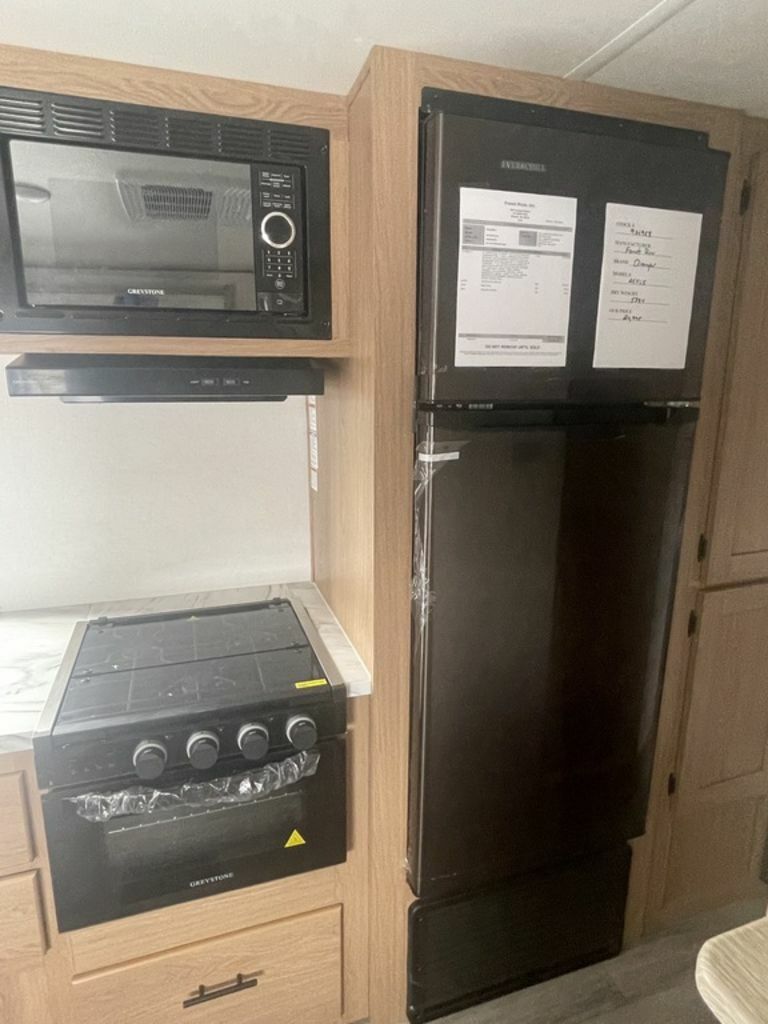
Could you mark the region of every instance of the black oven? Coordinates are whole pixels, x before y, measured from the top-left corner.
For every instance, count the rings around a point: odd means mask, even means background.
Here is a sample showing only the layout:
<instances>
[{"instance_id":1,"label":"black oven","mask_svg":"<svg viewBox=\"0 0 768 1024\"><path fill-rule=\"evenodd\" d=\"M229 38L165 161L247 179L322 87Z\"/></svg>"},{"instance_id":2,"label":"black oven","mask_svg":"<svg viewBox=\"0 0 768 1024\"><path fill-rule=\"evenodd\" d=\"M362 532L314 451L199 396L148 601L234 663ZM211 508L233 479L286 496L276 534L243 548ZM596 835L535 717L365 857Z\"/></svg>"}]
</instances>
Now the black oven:
<instances>
[{"instance_id":1,"label":"black oven","mask_svg":"<svg viewBox=\"0 0 768 1024\"><path fill-rule=\"evenodd\" d=\"M206 772L179 769L165 774L153 784L137 784L135 777L103 785L49 790L42 799L59 930L63 932L176 903L343 862L346 857L346 776L344 736L319 741L316 747L256 766L242 758L234 758Z\"/></svg>"},{"instance_id":2,"label":"black oven","mask_svg":"<svg viewBox=\"0 0 768 1024\"><path fill-rule=\"evenodd\" d=\"M329 213L329 132L319 128L226 117L0 88L0 158L3 180L0 194L0 330L10 332L171 336L326 338L331 336Z\"/></svg>"}]
</instances>

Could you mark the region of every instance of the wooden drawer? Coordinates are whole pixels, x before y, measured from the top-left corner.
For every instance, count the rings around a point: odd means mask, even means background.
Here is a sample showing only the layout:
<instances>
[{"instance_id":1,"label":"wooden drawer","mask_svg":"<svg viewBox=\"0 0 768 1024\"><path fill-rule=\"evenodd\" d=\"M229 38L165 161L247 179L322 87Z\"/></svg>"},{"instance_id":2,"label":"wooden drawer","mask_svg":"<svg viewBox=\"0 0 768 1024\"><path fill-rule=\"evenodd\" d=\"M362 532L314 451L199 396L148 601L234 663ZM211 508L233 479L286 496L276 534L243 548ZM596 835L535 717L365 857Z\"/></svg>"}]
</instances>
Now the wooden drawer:
<instances>
[{"instance_id":1,"label":"wooden drawer","mask_svg":"<svg viewBox=\"0 0 768 1024\"><path fill-rule=\"evenodd\" d=\"M28 872L23 874L0 879L0 920L2 924L2 938L0 942L0 971L15 971L40 963L45 947L45 937L40 906L36 872Z\"/></svg>"},{"instance_id":2,"label":"wooden drawer","mask_svg":"<svg viewBox=\"0 0 768 1024\"><path fill-rule=\"evenodd\" d=\"M317 1024L331 1024L340 1018L342 1006L341 906L335 906L280 922L198 943L121 968L73 981L74 1018L81 1024L103 1024L104 1020L120 1024L255 1024L297 1024L302 1020ZM200 986L205 986L205 993L222 993L186 1008L183 1003L200 995ZM234 989L239 973L249 987Z\"/></svg>"},{"instance_id":3,"label":"wooden drawer","mask_svg":"<svg viewBox=\"0 0 768 1024\"><path fill-rule=\"evenodd\" d=\"M0 873L4 873L22 868L33 860L34 856L22 772L0 775L0 820L2 827L0 834Z\"/></svg>"}]
</instances>

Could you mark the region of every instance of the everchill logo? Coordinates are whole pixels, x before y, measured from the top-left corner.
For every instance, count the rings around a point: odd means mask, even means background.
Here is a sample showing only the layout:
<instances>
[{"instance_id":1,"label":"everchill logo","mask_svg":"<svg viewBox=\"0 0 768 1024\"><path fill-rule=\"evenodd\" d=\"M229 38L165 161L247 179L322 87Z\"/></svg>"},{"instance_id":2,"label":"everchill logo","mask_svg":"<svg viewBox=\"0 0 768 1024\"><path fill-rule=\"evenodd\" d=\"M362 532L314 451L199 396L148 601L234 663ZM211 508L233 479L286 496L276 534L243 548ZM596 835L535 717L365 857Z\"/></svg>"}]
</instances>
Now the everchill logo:
<instances>
[{"instance_id":1,"label":"everchill logo","mask_svg":"<svg viewBox=\"0 0 768 1024\"><path fill-rule=\"evenodd\" d=\"M501 168L507 170L512 170L545 173L547 170L547 165L542 163L512 160L506 159L501 161Z\"/></svg>"}]
</instances>

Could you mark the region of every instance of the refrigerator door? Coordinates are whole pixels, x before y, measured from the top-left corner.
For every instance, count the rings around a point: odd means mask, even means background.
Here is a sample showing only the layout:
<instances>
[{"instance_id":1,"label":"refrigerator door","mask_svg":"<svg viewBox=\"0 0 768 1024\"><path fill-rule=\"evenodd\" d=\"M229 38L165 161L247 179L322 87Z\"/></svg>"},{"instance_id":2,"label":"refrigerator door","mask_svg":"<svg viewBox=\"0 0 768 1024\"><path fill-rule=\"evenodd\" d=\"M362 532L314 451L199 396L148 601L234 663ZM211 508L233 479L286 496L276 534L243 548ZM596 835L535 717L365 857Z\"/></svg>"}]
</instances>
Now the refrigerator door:
<instances>
[{"instance_id":1,"label":"refrigerator door","mask_svg":"<svg viewBox=\"0 0 768 1024\"><path fill-rule=\"evenodd\" d=\"M447 895L609 847L643 832L682 514L694 429L692 411L638 410L633 421L619 408L506 413L422 414L417 459L413 640L413 701L410 788L409 882L421 898Z\"/></svg>"},{"instance_id":2,"label":"refrigerator door","mask_svg":"<svg viewBox=\"0 0 768 1024\"><path fill-rule=\"evenodd\" d=\"M693 399L699 396L728 154L710 150L699 134L581 114L446 93L435 95L423 125L419 332L419 400L434 403L627 401ZM608 249L621 241L628 255L621 267L611 262L610 281L639 292L621 300L636 303L615 310L606 302L602 317L606 332L626 339L616 366L594 365L607 204L636 207L641 221L654 224L654 260L645 259L647 238L614 238ZM655 368L627 366L647 340L655 338L669 316L675 323L677 368ZM666 210L682 220L700 234L687 251L693 283L692 300L682 298L685 258L662 237L684 231L683 227L664 228ZM491 350L528 339L549 352L560 350L565 339L565 365L543 365L534 352L511 366ZM460 328L492 332L465 335L459 346L478 346L477 365L457 365L457 288L470 311ZM639 309L645 322L629 338L615 320L634 316ZM472 189L474 213L461 212L461 189ZM564 230L558 235L546 230L550 206L553 222L563 217ZM529 220L518 238L503 218ZM566 295L562 315L550 315L561 293ZM568 252L547 255L559 240ZM515 216L504 212L504 205L521 205ZM656 343L667 353L671 342L664 338ZM482 273L482 287L471 275Z\"/></svg>"}]
</instances>

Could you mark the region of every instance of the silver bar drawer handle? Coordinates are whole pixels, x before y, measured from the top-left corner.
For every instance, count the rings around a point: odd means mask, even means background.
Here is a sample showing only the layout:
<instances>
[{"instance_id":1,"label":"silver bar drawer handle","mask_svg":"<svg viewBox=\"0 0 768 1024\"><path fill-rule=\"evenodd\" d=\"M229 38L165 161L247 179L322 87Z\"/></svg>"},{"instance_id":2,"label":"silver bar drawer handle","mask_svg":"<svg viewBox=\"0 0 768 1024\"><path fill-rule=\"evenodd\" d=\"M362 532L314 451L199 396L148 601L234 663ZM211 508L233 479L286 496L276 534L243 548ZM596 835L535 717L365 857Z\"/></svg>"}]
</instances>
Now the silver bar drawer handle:
<instances>
[{"instance_id":1,"label":"silver bar drawer handle","mask_svg":"<svg viewBox=\"0 0 768 1024\"><path fill-rule=\"evenodd\" d=\"M258 978L265 972L257 971L249 974L238 973L234 982L227 982L212 986L199 985L195 994L183 1001L182 1007L187 1008L247 989L256 987L258 983Z\"/></svg>"}]
</instances>

